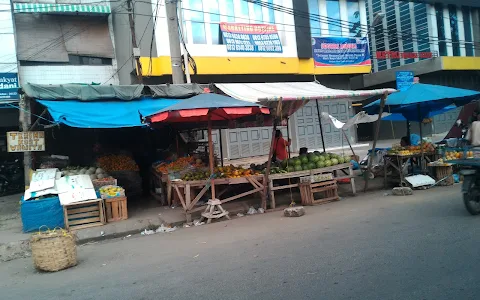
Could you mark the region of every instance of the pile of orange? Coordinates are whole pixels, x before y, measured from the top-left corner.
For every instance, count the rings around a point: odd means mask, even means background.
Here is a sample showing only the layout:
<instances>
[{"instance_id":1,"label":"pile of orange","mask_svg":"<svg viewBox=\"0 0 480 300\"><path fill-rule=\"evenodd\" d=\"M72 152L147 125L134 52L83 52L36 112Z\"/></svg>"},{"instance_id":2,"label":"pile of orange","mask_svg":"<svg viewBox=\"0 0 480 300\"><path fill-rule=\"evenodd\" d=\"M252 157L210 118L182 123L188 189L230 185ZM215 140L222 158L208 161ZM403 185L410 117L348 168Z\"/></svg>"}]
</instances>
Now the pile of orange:
<instances>
[{"instance_id":1,"label":"pile of orange","mask_svg":"<svg viewBox=\"0 0 480 300\"><path fill-rule=\"evenodd\" d=\"M97 161L98 166L108 172L117 171L139 171L139 167L132 158L126 155L107 155L98 158Z\"/></svg>"},{"instance_id":2,"label":"pile of orange","mask_svg":"<svg viewBox=\"0 0 480 300\"><path fill-rule=\"evenodd\" d=\"M155 168L158 173L167 174L170 172L174 171L180 171L193 164L195 161L193 157L181 157L175 161L170 163L169 164L165 163L160 164Z\"/></svg>"}]
</instances>

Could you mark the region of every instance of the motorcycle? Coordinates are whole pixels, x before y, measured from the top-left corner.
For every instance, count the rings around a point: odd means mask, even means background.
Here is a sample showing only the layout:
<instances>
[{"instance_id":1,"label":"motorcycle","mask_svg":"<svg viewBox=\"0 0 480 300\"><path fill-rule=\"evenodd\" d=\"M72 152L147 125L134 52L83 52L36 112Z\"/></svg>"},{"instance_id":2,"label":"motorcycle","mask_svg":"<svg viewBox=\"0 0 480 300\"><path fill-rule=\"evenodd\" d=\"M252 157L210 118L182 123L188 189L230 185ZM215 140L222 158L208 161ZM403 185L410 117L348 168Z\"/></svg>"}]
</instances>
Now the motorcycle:
<instances>
[{"instance_id":1,"label":"motorcycle","mask_svg":"<svg viewBox=\"0 0 480 300\"><path fill-rule=\"evenodd\" d=\"M12 162L5 162L0 165L0 196L4 196L9 194L13 194L24 190L24 169L22 163L17 159Z\"/></svg>"}]
</instances>

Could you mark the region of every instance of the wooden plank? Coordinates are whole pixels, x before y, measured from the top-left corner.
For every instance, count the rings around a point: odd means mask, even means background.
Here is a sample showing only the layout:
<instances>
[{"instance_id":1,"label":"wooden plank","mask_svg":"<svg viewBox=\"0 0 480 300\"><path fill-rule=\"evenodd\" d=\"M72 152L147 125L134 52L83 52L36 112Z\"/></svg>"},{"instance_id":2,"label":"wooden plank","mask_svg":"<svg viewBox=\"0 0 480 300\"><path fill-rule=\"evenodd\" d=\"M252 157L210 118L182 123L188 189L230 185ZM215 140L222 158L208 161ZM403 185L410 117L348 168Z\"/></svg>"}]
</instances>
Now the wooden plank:
<instances>
[{"instance_id":1,"label":"wooden plank","mask_svg":"<svg viewBox=\"0 0 480 300\"><path fill-rule=\"evenodd\" d=\"M128 218L128 214L127 201L125 200L126 201L122 201L120 202L121 208L121 215L123 220L129 219Z\"/></svg>"},{"instance_id":2,"label":"wooden plank","mask_svg":"<svg viewBox=\"0 0 480 300\"><path fill-rule=\"evenodd\" d=\"M274 193L273 183L273 179L270 179L268 183L269 190L270 192L271 208L271 209L275 209L276 205Z\"/></svg>"},{"instance_id":3,"label":"wooden plank","mask_svg":"<svg viewBox=\"0 0 480 300\"><path fill-rule=\"evenodd\" d=\"M281 190L285 189L298 187L299 185L297 182L296 184L282 185L283 186L272 187L273 190Z\"/></svg>"},{"instance_id":4,"label":"wooden plank","mask_svg":"<svg viewBox=\"0 0 480 300\"><path fill-rule=\"evenodd\" d=\"M329 186L328 187L316 188L312 188L312 193L316 193L323 192L331 190L338 187L334 186L336 187Z\"/></svg>"},{"instance_id":5,"label":"wooden plank","mask_svg":"<svg viewBox=\"0 0 480 300\"><path fill-rule=\"evenodd\" d=\"M195 198L187 209L187 211L191 210L201 198L207 191L209 189L206 185Z\"/></svg>"},{"instance_id":6,"label":"wooden plank","mask_svg":"<svg viewBox=\"0 0 480 300\"><path fill-rule=\"evenodd\" d=\"M186 206L185 201L183 198L182 194L179 189L178 186L174 185L173 187L174 187L180 200L182 205L184 209L185 210L186 210Z\"/></svg>"},{"instance_id":7,"label":"wooden plank","mask_svg":"<svg viewBox=\"0 0 480 300\"><path fill-rule=\"evenodd\" d=\"M190 184L187 184L185 187L185 210L189 210L188 209L191 205L191 188Z\"/></svg>"},{"instance_id":8,"label":"wooden plank","mask_svg":"<svg viewBox=\"0 0 480 300\"><path fill-rule=\"evenodd\" d=\"M69 224L70 226L77 225L85 224L95 222L101 222L101 221L100 217L94 217L90 218L82 219L77 220L69 221Z\"/></svg>"},{"instance_id":9,"label":"wooden plank","mask_svg":"<svg viewBox=\"0 0 480 300\"><path fill-rule=\"evenodd\" d=\"M75 208L70 208L69 206L65 206L68 213L69 214L73 214L77 213L88 212L98 210L98 204L96 205L91 205L87 207Z\"/></svg>"},{"instance_id":10,"label":"wooden plank","mask_svg":"<svg viewBox=\"0 0 480 300\"><path fill-rule=\"evenodd\" d=\"M236 199L241 198L248 195L258 192L262 190L264 190L260 188L259 188L246 192L242 193L235 196L233 196L229 198L222 200L221 201L222 204Z\"/></svg>"},{"instance_id":11,"label":"wooden plank","mask_svg":"<svg viewBox=\"0 0 480 300\"><path fill-rule=\"evenodd\" d=\"M72 215L71 213L68 217L70 221L70 219L75 219L84 218L100 216L100 211L98 210L96 211L84 213L74 214Z\"/></svg>"},{"instance_id":12,"label":"wooden plank","mask_svg":"<svg viewBox=\"0 0 480 300\"><path fill-rule=\"evenodd\" d=\"M100 222L95 222L97 223L92 223L81 225L72 226L70 229L73 231L78 230L84 229L87 228L95 227L104 225L104 224Z\"/></svg>"},{"instance_id":13,"label":"wooden plank","mask_svg":"<svg viewBox=\"0 0 480 300\"><path fill-rule=\"evenodd\" d=\"M116 220L120 219L119 218L119 205L118 201L114 201L116 202L111 202L112 218Z\"/></svg>"},{"instance_id":14,"label":"wooden plank","mask_svg":"<svg viewBox=\"0 0 480 300\"><path fill-rule=\"evenodd\" d=\"M64 221L65 229L68 230L69 230L68 218L67 209L64 205L63 209L64 213Z\"/></svg>"}]
</instances>

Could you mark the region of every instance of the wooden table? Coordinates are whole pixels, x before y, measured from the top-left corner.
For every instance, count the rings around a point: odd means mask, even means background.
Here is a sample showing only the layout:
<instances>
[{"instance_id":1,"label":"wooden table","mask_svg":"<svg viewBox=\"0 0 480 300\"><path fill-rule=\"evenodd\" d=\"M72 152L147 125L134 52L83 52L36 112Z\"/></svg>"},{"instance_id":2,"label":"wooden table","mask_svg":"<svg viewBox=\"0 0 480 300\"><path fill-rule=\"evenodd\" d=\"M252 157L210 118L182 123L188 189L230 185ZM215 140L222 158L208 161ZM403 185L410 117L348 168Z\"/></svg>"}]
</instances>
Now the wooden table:
<instances>
[{"instance_id":1,"label":"wooden table","mask_svg":"<svg viewBox=\"0 0 480 300\"><path fill-rule=\"evenodd\" d=\"M404 168L406 167L410 159L414 158L421 159L422 156L421 153L416 154L406 155L396 155L388 154L384 156L384 187L387 188L387 182L388 178L396 178L393 176L387 176L389 167L398 174L399 180L399 186L406 186L405 177L403 173ZM424 153L424 157L427 163L429 163L436 160L438 155L435 153Z\"/></svg>"},{"instance_id":2,"label":"wooden table","mask_svg":"<svg viewBox=\"0 0 480 300\"><path fill-rule=\"evenodd\" d=\"M172 188L178 197L185 211L187 218L187 222L191 222L191 213L202 210L206 207L203 206L194 208L197 203L201 198L210 188L210 180L185 181L181 180L174 180L169 181ZM264 192L264 175L253 175L236 178L231 178L215 179L215 187L226 185L251 184L252 190L247 191L225 199L220 199L221 204L226 203L255 193L259 193L263 202L266 201L266 196ZM192 197L194 188L202 190L194 197ZM222 193L216 194L219 199Z\"/></svg>"},{"instance_id":3,"label":"wooden table","mask_svg":"<svg viewBox=\"0 0 480 300\"><path fill-rule=\"evenodd\" d=\"M353 168L351 163L344 163L328 167L310 170L294 172L275 174L269 175L269 180L268 184L270 196L271 209L275 209L276 205L274 192L280 190L291 188L299 188L299 182L293 183L286 185L274 186L274 182L277 180L286 179L291 179L320 174L327 173L333 173L335 180L349 178L351 181L352 192L355 196L356 192L355 179L354 180ZM338 176L338 171L342 172L344 176Z\"/></svg>"}]
</instances>

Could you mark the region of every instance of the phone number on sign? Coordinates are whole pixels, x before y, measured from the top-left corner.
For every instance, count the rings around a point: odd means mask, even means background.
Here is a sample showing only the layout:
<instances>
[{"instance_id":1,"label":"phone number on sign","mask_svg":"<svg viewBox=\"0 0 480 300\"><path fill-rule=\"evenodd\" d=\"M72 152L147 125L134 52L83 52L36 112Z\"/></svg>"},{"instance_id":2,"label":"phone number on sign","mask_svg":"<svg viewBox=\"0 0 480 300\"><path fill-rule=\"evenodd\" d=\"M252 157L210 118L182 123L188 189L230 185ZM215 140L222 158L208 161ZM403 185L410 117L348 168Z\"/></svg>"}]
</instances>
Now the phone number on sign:
<instances>
[{"instance_id":1,"label":"phone number on sign","mask_svg":"<svg viewBox=\"0 0 480 300\"><path fill-rule=\"evenodd\" d=\"M255 51L254 46L250 45L227 45L227 50L236 51Z\"/></svg>"}]
</instances>

